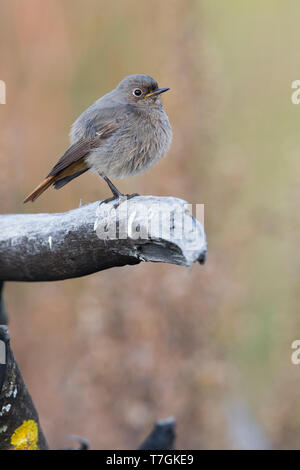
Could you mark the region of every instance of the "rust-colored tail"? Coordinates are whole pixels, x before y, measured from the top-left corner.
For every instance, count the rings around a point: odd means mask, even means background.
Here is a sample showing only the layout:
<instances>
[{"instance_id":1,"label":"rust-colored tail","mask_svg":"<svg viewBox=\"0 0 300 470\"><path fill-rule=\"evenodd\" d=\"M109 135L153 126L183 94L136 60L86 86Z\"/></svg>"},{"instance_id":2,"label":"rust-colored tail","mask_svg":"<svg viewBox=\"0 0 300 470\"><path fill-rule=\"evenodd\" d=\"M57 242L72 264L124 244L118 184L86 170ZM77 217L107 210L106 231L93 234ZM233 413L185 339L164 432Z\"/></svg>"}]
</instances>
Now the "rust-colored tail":
<instances>
[{"instance_id":1,"label":"rust-colored tail","mask_svg":"<svg viewBox=\"0 0 300 470\"><path fill-rule=\"evenodd\" d=\"M36 187L34 191L29 194L23 202L25 203L29 201L30 201L34 202L46 189L54 183L55 175L47 177L40 185Z\"/></svg>"},{"instance_id":2,"label":"rust-colored tail","mask_svg":"<svg viewBox=\"0 0 300 470\"><path fill-rule=\"evenodd\" d=\"M61 167L61 162L65 160L65 156L67 152L58 163L51 171L47 177L43 180L41 184L34 189L34 191L29 194L24 201L24 203L30 201L34 202L47 188L53 185L55 189L59 189L69 182L83 173L88 170L88 166L82 157L78 160L74 162L67 164L65 168L61 169L56 169L59 163Z\"/></svg>"}]
</instances>

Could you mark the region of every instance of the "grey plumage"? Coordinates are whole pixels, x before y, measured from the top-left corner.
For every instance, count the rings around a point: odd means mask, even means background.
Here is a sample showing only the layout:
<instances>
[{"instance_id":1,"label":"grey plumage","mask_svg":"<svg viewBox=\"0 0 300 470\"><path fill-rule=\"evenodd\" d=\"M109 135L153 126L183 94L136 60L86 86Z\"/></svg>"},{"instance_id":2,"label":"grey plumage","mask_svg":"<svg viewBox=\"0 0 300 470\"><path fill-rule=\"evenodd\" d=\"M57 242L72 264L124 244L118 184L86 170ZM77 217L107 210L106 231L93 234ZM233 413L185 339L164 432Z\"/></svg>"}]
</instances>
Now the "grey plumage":
<instances>
[{"instance_id":1,"label":"grey plumage","mask_svg":"<svg viewBox=\"0 0 300 470\"><path fill-rule=\"evenodd\" d=\"M89 167L96 172L103 172L110 178L121 178L137 174L155 164L166 152L171 144L172 136L171 126L159 95L153 100L135 101L131 100L133 89L140 88L147 91L158 88L157 82L148 75L132 75L124 79L115 89L98 100L84 112L73 124L70 135L71 143L76 143L80 138L93 137L99 129L108 124L120 126L105 143L92 151L87 159Z\"/></svg>"},{"instance_id":2,"label":"grey plumage","mask_svg":"<svg viewBox=\"0 0 300 470\"><path fill-rule=\"evenodd\" d=\"M159 89L156 81L148 75L137 74L129 76L122 80L116 88L99 99L81 114L72 126L70 134L71 146L52 169L48 176L25 200L34 200L48 187L52 184L58 189L88 169L100 174L108 183L115 197L122 195L107 178L121 178L134 175L143 171L155 164L166 152L171 144L172 136L172 130L161 100L160 94L169 89L165 88Z\"/></svg>"}]
</instances>

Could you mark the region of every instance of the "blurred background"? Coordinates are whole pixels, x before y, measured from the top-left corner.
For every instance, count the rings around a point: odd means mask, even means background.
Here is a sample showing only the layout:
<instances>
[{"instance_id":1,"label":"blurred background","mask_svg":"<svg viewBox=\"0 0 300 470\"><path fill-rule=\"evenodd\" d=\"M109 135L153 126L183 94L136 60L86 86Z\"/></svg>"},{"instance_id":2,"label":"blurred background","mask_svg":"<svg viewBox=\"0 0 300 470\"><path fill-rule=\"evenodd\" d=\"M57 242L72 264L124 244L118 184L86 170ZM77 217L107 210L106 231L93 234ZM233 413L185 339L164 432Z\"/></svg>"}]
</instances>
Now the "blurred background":
<instances>
[{"instance_id":1,"label":"blurred background","mask_svg":"<svg viewBox=\"0 0 300 470\"><path fill-rule=\"evenodd\" d=\"M300 65L298 49L300 4L295 0L236 1L200 0L139 1L65 0L2 0L0 7L0 79L7 83L7 105L0 105L0 188L1 212L61 212L110 196L107 186L95 175L85 174L59 191L49 190L33 205L22 205L23 198L40 182L68 146L69 126L85 108L131 73L146 73L155 77L161 86L172 88L163 98L173 128L174 140L167 157L145 174L117 183L122 191L184 198L190 203L204 203L209 255L205 266L195 265L190 269L158 263L112 269L83 278L50 283L28 284L7 283L3 294L9 311L12 345L26 383L38 410L43 429L51 448L67 446L69 433L83 435L94 449L135 449L150 431L155 420L173 415L178 421L176 446L181 449L248 448L300 448L300 367L291 363L291 342L300 337L298 236L300 224L297 208L300 201L299 171L300 167L300 107L291 103L291 82L300 78Z\"/></svg>"}]
</instances>

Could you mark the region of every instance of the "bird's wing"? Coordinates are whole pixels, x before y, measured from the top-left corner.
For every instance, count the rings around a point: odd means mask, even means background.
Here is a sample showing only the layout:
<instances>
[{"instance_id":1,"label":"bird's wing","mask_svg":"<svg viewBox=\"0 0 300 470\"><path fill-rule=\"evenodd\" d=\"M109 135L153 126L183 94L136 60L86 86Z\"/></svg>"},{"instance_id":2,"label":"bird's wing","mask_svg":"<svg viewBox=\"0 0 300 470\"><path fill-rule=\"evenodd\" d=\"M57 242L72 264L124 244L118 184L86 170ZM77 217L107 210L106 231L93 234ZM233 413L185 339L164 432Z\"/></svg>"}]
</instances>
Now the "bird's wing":
<instances>
[{"instance_id":1,"label":"bird's wing","mask_svg":"<svg viewBox=\"0 0 300 470\"><path fill-rule=\"evenodd\" d=\"M72 167L75 163L79 163L92 149L100 146L102 142L111 136L121 127L123 123L119 119L115 119L98 127L97 125L97 130L93 136L80 139L79 141L69 147L68 149L55 165L47 176L47 177L54 176L72 165Z\"/></svg>"}]
</instances>

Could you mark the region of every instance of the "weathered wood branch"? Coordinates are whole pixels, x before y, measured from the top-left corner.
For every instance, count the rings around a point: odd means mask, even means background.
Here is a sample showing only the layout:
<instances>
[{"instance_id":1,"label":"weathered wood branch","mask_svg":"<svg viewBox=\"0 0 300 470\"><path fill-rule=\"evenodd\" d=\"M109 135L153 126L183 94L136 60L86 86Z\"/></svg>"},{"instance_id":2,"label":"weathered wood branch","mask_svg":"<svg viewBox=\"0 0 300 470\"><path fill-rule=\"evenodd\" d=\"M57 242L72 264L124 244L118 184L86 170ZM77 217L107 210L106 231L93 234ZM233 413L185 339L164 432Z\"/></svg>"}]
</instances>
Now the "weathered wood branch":
<instances>
[{"instance_id":1,"label":"weathered wood branch","mask_svg":"<svg viewBox=\"0 0 300 470\"><path fill-rule=\"evenodd\" d=\"M158 420L155 424L153 429L150 434L141 445L139 449L142 450L172 450L174 447L174 443L176 436L175 430L176 426L176 421L172 416L164 420Z\"/></svg>"},{"instance_id":2,"label":"weathered wood branch","mask_svg":"<svg viewBox=\"0 0 300 470\"><path fill-rule=\"evenodd\" d=\"M47 443L40 426L37 412L24 383L9 343L9 336L6 324L8 318L4 303L1 297L3 281L50 281L82 276L112 267L137 264L143 261L166 262L190 267L196 260L203 264L206 256L206 241L203 225L193 217L186 202L175 198L161 198L149 196L134 198L124 202L116 209L113 202L103 204L96 202L65 213L51 214L12 214L0 216L0 407L0 449L48 449ZM152 432L141 446L140 449L172 449L175 437L175 419L157 422Z\"/></svg>"},{"instance_id":3,"label":"weathered wood branch","mask_svg":"<svg viewBox=\"0 0 300 470\"><path fill-rule=\"evenodd\" d=\"M30 395L24 383L19 369L10 346L9 335L8 330L6 326L0 325L0 362L1 366L0 371L0 450L14 450L12 449L24 450L49 449L40 425L38 415Z\"/></svg>"},{"instance_id":4,"label":"weathered wood branch","mask_svg":"<svg viewBox=\"0 0 300 470\"><path fill-rule=\"evenodd\" d=\"M203 225L192 216L185 201L170 197L143 196L133 198L124 202L115 210L113 202L103 203L95 202L65 213L11 214L0 216L0 281L51 281L83 276L112 267L137 264L142 261L171 263L189 267L196 261L204 263L206 255L206 243Z\"/></svg>"}]
</instances>

